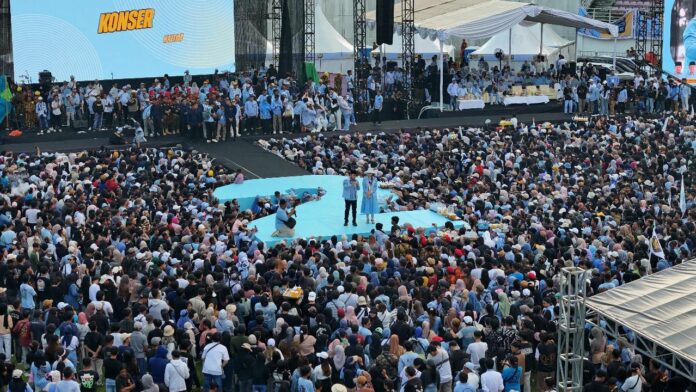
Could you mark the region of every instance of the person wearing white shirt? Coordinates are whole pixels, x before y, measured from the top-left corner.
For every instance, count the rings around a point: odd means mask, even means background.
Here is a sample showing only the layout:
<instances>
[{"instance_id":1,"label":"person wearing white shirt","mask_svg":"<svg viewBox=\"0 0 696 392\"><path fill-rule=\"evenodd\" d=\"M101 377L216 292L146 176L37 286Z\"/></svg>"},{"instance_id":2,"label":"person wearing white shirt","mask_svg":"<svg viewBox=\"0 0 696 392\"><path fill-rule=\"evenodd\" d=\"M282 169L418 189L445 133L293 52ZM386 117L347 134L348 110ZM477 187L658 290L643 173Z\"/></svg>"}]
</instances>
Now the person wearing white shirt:
<instances>
[{"instance_id":1,"label":"person wearing white shirt","mask_svg":"<svg viewBox=\"0 0 696 392\"><path fill-rule=\"evenodd\" d=\"M646 382L642 374L641 365L638 363L631 363L630 367L631 369L631 376L627 378L621 386L620 391L625 392L641 392L643 383Z\"/></svg>"},{"instance_id":2,"label":"person wearing white shirt","mask_svg":"<svg viewBox=\"0 0 696 392\"><path fill-rule=\"evenodd\" d=\"M487 371L481 375L480 379L481 387L483 391L492 392L502 392L504 389L504 382L502 376L500 372L495 371L494 366L494 360L490 358L486 360L486 365Z\"/></svg>"},{"instance_id":3,"label":"person wearing white shirt","mask_svg":"<svg viewBox=\"0 0 696 392\"><path fill-rule=\"evenodd\" d=\"M100 278L98 276L92 278L92 283L89 288L89 298L90 302L94 302L97 301L97 294L101 289L99 284L98 283Z\"/></svg>"},{"instance_id":4,"label":"person wearing white shirt","mask_svg":"<svg viewBox=\"0 0 696 392\"><path fill-rule=\"evenodd\" d=\"M459 84L453 79L447 88L447 92L450 98L450 104L452 108L452 110L456 110L458 109L456 105L457 103Z\"/></svg>"},{"instance_id":5,"label":"person wearing white shirt","mask_svg":"<svg viewBox=\"0 0 696 392\"><path fill-rule=\"evenodd\" d=\"M480 331L474 331L474 337L475 341L469 344L465 352L470 355L470 359L473 364L477 368L481 358L485 358L488 347L486 342L482 342L483 333Z\"/></svg>"},{"instance_id":6,"label":"person wearing white shirt","mask_svg":"<svg viewBox=\"0 0 696 392\"><path fill-rule=\"evenodd\" d=\"M480 377L476 371L476 366L471 362L467 362L461 371L468 374L467 384L471 386L476 390L478 390L480 381Z\"/></svg>"},{"instance_id":7,"label":"person wearing white shirt","mask_svg":"<svg viewBox=\"0 0 696 392\"><path fill-rule=\"evenodd\" d=\"M165 366L164 382L170 392L182 392L187 390L186 381L189 377L189 370L187 364L180 359L181 354L178 350L172 351L172 361Z\"/></svg>"},{"instance_id":8,"label":"person wearing white shirt","mask_svg":"<svg viewBox=\"0 0 696 392\"><path fill-rule=\"evenodd\" d=\"M203 392L208 392L210 387L211 383L215 383L220 388L223 386L222 381L223 369L229 360L230 358L227 348L220 343L220 334L217 332L211 336L212 341L203 348L201 357L203 361L202 371L204 378Z\"/></svg>"}]
</instances>

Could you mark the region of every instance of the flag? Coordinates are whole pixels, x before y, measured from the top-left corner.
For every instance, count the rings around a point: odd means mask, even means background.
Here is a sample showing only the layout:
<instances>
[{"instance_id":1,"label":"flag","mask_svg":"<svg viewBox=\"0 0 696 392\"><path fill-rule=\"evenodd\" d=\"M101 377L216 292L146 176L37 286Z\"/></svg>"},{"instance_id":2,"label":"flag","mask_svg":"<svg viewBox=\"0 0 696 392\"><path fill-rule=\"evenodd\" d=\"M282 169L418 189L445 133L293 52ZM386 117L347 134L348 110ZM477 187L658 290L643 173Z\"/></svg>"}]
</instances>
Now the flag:
<instances>
[{"instance_id":1,"label":"flag","mask_svg":"<svg viewBox=\"0 0 696 392\"><path fill-rule=\"evenodd\" d=\"M665 254L662 248L659 240L655 231L655 229L653 226L652 236L651 236L649 244L650 254L655 256L661 259L665 259Z\"/></svg>"},{"instance_id":2,"label":"flag","mask_svg":"<svg viewBox=\"0 0 696 392\"><path fill-rule=\"evenodd\" d=\"M11 104L12 94L7 81L7 77L4 75L0 75L0 122L1 124L5 117L10 111L11 109Z\"/></svg>"},{"instance_id":3,"label":"flag","mask_svg":"<svg viewBox=\"0 0 696 392\"><path fill-rule=\"evenodd\" d=\"M686 203L685 191L683 175L682 174L681 182L681 186L679 200L679 206L682 212L682 215L686 213L687 206Z\"/></svg>"},{"instance_id":4,"label":"flag","mask_svg":"<svg viewBox=\"0 0 696 392\"><path fill-rule=\"evenodd\" d=\"M668 125L669 119L670 121L671 116L666 118L665 117L664 125L663 123L662 131L663 133L666 132Z\"/></svg>"}]
</instances>

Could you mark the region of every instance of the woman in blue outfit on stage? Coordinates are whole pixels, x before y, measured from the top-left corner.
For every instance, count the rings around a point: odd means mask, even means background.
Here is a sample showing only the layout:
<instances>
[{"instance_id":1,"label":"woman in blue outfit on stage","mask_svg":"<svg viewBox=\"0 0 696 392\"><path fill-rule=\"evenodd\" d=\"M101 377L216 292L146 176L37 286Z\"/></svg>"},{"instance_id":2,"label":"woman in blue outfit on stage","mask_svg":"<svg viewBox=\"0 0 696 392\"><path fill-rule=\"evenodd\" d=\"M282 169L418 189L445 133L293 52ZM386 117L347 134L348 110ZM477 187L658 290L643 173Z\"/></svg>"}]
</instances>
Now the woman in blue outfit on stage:
<instances>
[{"instance_id":1,"label":"woman in blue outfit on stage","mask_svg":"<svg viewBox=\"0 0 696 392\"><path fill-rule=\"evenodd\" d=\"M375 173L374 169L369 168L365 173L362 183L363 195L361 209L361 213L367 215L367 224L374 223L374 214L379 212L379 208L377 195L378 181L374 175Z\"/></svg>"}]
</instances>

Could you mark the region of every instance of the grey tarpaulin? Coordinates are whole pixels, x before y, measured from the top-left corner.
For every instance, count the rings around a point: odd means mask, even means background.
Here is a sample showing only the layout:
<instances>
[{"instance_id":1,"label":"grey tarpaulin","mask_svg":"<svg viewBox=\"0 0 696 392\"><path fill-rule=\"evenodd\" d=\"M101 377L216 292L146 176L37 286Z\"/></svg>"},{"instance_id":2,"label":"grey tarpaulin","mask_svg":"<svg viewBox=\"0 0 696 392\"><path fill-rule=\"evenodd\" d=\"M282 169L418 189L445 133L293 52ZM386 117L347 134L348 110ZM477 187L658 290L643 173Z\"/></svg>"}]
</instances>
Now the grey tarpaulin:
<instances>
[{"instance_id":1,"label":"grey tarpaulin","mask_svg":"<svg viewBox=\"0 0 696 392\"><path fill-rule=\"evenodd\" d=\"M687 262L593 296L587 299L586 303L588 310L594 310L607 319L629 328L641 337L656 343L693 364L696 363L696 259Z\"/></svg>"}]
</instances>

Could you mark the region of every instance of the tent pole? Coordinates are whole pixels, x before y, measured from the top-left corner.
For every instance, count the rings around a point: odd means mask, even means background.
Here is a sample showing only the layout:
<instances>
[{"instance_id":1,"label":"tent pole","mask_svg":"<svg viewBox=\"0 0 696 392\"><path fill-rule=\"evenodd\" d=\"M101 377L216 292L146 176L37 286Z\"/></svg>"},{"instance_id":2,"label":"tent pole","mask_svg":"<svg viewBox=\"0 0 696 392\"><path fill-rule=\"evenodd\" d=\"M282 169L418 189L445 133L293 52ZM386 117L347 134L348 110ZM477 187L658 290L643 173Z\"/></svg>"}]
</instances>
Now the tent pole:
<instances>
[{"instance_id":1,"label":"tent pole","mask_svg":"<svg viewBox=\"0 0 696 392\"><path fill-rule=\"evenodd\" d=\"M613 42L613 57L612 61L614 70L616 69L616 55L617 43L617 39L618 38L614 37Z\"/></svg>"},{"instance_id":2,"label":"tent pole","mask_svg":"<svg viewBox=\"0 0 696 392\"><path fill-rule=\"evenodd\" d=\"M541 23L540 44L539 53L540 57L543 53L543 39L544 25L545 24Z\"/></svg>"},{"instance_id":3,"label":"tent pole","mask_svg":"<svg viewBox=\"0 0 696 392\"><path fill-rule=\"evenodd\" d=\"M579 33L578 35L578 30L576 27L575 32L575 48L574 61L577 62L578 46L578 41Z\"/></svg>"},{"instance_id":4,"label":"tent pole","mask_svg":"<svg viewBox=\"0 0 696 392\"><path fill-rule=\"evenodd\" d=\"M439 42L439 47L440 51L439 62L440 74L439 87L440 111L443 112L443 102L444 102L443 98L444 94L443 95L444 72L444 48L443 39L444 38L440 37Z\"/></svg>"},{"instance_id":5,"label":"tent pole","mask_svg":"<svg viewBox=\"0 0 696 392\"><path fill-rule=\"evenodd\" d=\"M512 32L512 28L510 28L509 31L509 39L508 61L507 63L510 68L511 70L512 68L512 55L511 44Z\"/></svg>"}]
</instances>

